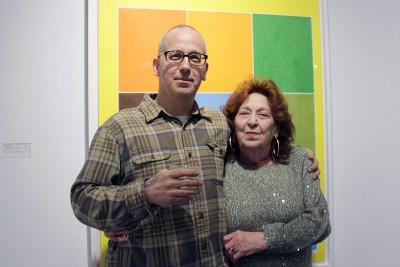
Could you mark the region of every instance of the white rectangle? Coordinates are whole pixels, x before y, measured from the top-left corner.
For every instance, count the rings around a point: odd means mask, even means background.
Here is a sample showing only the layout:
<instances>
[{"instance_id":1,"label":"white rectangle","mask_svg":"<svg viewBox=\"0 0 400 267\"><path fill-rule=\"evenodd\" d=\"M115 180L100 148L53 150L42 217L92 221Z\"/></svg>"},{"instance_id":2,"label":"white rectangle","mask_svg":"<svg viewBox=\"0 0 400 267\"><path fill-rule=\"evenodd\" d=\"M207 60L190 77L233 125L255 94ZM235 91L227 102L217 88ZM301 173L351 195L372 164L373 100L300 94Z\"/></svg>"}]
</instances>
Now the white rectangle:
<instances>
[{"instance_id":1,"label":"white rectangle","mask_svg":"<svg viewBox=\"0 0 400 267\"><path fill-rule=\"evenodd\" d=\"M31 144L29 143L3 143L3 158L20 158L31 157Z\"/></svg>"}]
</instances>

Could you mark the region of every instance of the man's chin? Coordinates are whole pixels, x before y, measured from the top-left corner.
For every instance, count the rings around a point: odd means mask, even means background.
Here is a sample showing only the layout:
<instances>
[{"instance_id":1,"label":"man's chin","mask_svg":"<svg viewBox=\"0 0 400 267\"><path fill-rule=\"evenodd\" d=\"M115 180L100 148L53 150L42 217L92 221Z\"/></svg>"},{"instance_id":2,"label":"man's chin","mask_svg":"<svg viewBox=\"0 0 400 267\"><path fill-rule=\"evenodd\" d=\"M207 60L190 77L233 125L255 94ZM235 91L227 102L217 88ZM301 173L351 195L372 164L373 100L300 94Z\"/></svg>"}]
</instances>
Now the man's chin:
<instances>
[{"instance_id":1,"label":"man's chin","mask_svg":"<svg viewBox=\"0 0 400 267\"><path fill-rule=\"evenodd\" d=\"M196 94L197 90L195 90L195 89L191 87L185 88L180 87L180 88L176 90L177 95L181 97L192 97Z\"/></svg>"}]
</instances>

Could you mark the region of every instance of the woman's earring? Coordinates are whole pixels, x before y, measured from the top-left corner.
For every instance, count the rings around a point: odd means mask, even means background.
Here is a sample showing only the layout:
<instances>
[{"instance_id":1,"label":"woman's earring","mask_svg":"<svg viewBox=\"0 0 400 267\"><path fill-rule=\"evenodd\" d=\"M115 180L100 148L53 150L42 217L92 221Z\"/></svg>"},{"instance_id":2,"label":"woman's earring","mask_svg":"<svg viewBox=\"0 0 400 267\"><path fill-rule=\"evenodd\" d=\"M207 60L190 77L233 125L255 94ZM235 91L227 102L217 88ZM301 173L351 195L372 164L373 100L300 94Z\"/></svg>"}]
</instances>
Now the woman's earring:
<instances>
[{"instance_id":1,"label":"woman's earring","mask_svg":"<svg viewBox=\"0 0 400 267\"><path fill-rule=\"evenodd\" d=\"M279 141L275 136L272 140L272 153L275 158L278 158L280 150L280 146Z\"/></svg>"},{"instance_id":2,"label":"woman's earring","mask_svg":"<svg viewBox=\"0 0 400 267\"><path fill-rule=\"evenodd\" d=\"M235 140L232 141L233 138L234 140L233 136L230 136L229 139L229 143L230 147L234 153L237 149L238 148L236 148L233 146L235 142Z\"/></svg>"}]
</instances>

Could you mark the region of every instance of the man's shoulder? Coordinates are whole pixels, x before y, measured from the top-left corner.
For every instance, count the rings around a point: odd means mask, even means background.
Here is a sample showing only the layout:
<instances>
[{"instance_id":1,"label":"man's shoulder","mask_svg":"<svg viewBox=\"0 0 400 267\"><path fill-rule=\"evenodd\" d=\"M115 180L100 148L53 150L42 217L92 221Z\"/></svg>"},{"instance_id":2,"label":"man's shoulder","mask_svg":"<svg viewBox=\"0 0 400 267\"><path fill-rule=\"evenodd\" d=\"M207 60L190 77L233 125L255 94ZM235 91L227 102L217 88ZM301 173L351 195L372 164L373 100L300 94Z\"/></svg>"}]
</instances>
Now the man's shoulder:
<instances>
[{"instance_id":1,"label":"man's shoulder","mask_svg":"<svg viewBox=\"0 0 400 267\"><path fill-rule=\"evenodd\" d=\"M203 107L199 110L201 110L201 115L206 118L208 118L211 123L214 124L220 124L221 126L228 127L226 119L223 113L222 112L210 107Z\"/></svg>"},{"instance_id":2,"label":"man's shoulder","mask_svg":"<svg viewBox=\"0 0 400 267\"><path fill-rule=\"evenodd\" d=\"M199 110L201 110L201 114L204 116L214 117L219 118L225 118L225 117L222 112L210 107L203 107Z\"/></svg>"},{"instance_id":3,"label":"man's shoulder","mask_svg":"<svg viewBox=\"0 0 400 267\"><path fill-rule=\"evenodd\" d=\"M127 123L133 123L138 120L138 119L143 117L143 114L140 112L138 112L137 108L128 108L130 109L125 109L118 112L113 115L108 119L104 122L103 127L115 127L118 125L123 125Z\"/></svg>"}]
</instances>

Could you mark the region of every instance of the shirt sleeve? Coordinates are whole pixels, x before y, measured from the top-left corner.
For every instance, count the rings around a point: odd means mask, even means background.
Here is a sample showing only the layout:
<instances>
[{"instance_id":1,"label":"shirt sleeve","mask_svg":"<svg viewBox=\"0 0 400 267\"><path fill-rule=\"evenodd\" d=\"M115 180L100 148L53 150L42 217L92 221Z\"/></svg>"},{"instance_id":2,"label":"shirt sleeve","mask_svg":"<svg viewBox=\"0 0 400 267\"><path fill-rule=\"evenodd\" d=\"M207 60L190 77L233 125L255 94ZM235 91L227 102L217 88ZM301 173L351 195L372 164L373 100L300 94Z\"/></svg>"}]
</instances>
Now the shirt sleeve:
<instances>
[{"instance_id":1,"label":"shirt sleeve","mask_svg":"<svg viewBox=\"0 0 400 267\"><path fill-rule=\"evenodd\" d=\"M104 127L100 127L97 131L92 141L88 156L81 171L75 181L71 189L71 203L75 216L83 223L91 227L104 231L111 231L121 229L129 230L135 228L139 221L156 211L144 200L144 189L143 180L135 179L131 183L123 185L125 173L124 167L129 160L129 154L124 143L123 138L117 138L122 135L110 128Z\"/></svg>"},{"instance_id":2,"label":"shirt sleeve","mask_svg":"<svg viewBox=\"0 0 400 267\"><path fill-rule=\"evenodd\" d=\"M310 175L307 171L307 167L311 164L304 151L299 158L299 160L291 159L289 164L301 164L301 176L304 195L303 199L304 203L304 211L291 221L284 223L280 222L264 225L264 232L268 247L266 253L287 253L296 252L306 247L319 242L326 238L329 234L331 230L330 225L329 215L327 202L320 189L319 180L315 180L311 179Z\"/></svg>"}]
</instances>

